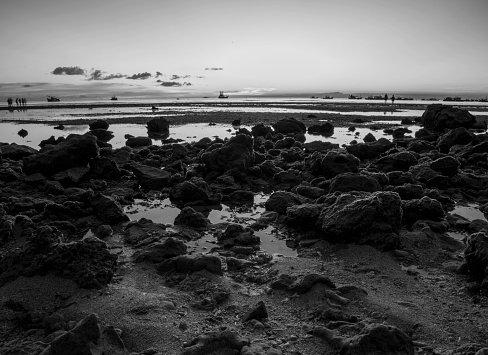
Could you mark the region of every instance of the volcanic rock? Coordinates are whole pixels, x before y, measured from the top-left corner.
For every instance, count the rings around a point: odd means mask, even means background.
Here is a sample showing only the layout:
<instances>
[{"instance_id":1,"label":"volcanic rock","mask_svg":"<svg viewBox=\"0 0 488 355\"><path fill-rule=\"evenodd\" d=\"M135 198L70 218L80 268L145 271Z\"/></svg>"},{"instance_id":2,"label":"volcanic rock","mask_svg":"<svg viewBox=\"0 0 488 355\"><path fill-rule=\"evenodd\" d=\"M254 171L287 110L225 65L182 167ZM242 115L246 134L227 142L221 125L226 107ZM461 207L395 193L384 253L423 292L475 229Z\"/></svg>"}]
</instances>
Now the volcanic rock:
<instances>
[{"instance_id":1,"label":"volcanic rock","mask_svg":"<svg viewBox=\"0 0 488 355\"><path fill-rule=\"evenodd\" d=\"M306 132L306 127L303 123L299 121L294 118L283 118L285 119L281 119L274 124L272 125L275 132L278 133L284 134L295 133L302 133Z\"/></svg>"},{"instance_id":2,"label":"volcanic rock","mask_svg":"<svg viewBox=\"0 0 488 355\"><path fill-rule=\"evenodd\" d=\"M426 129L438 132L442 132L446 129L453 129L461 127L468 129L476 122L476 118L466 110L442 104L432 104L427 107L421 118L421 123Z\"/></svg>"},{"instance_id":3,"label":"volcanic rock","mask_svg":"<svg viewBox=\"0 0 488 355\"><path fill-rule=\"evenodd\" d=\"M13 144L9 144L0 146L1 155L3 159L21 160L22 159L31 155L38 153L39 152L35 149L28 146L23 145L19 145L15 143L11 143Z\"/></svg>"}]
</instances>

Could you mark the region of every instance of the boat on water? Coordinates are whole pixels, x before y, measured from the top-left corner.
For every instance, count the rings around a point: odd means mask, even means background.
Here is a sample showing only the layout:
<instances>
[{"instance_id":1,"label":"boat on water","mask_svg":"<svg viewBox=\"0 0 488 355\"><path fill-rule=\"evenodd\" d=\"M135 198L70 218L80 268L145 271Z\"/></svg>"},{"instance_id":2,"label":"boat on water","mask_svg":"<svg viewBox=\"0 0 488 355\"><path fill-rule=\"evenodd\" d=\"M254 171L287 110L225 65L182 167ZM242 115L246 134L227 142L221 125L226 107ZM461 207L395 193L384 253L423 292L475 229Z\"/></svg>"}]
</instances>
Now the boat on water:
<instances>
[{"instance_id":1,"label":"boat on water","mask_svg":"<svg viewBox=\"0 0 488 355\"><path fill-rule=\"evenodd\" d=\"M228 95L224 95L222 90L221 92L220 90L220 93L218 97L220 99L225 99L229 97Z\"/></svg>"},{"instance_id":2,"label":"boat on water","mask_svg":"<svg viewBox=\"0 0 488 355\"><path fill-rule=\"evenodd\" d=\"M365 98L367 100L384 100L384 96L380 95L371 95Z\"/></svg>"},{"instance_id":3,"label":"boat on water","mask_svg":"<svg viewBox=\"0 0 488 355\"><path fill-rule=\"evenodd\" d=\"M325 99L333 99L334 97L327 95L326 95L322 98Z\"/></svg>"},{"instance_id":4,"label":"boat on water","mask_svg":"<svg viewBox=\"0 0 488 355\"><path fill-rule=\"evenodd\" d=\"M112 96L111 99L113 101L117 100L119 99L115 96Z\"/></svg>"},{"instance_id":5,"label":"boat on water","mask_svg":"<svg viewBox=\"0 0 488 355\"><path fill-rule=\"evenodd\" d=\"M447 97L442 100L445 101L453 101L457 102L466 101L461 98L462 97L457 97L457 96L455 97Z\"/></svg>"},{"instance_id":6,"label":"boat on water","mask_svg":"<svg viewBox=\"0 0 488 355\"><path fill-rule=\"evenodd\" d=\"M60 100L60 99L54 96L48 95L47 97L47 101L50 102L59 102Z\"/></svg>"},{"instance_id":7,"label":"boat on water","mask_svg":"<svg viewBox=\"0 0 488 355\"><path fill-rule=\"evenodd\" d=\"M362 97L360 96L353 95L349 95L348 99L362 99Z\"/></svg>"}]
</instances>

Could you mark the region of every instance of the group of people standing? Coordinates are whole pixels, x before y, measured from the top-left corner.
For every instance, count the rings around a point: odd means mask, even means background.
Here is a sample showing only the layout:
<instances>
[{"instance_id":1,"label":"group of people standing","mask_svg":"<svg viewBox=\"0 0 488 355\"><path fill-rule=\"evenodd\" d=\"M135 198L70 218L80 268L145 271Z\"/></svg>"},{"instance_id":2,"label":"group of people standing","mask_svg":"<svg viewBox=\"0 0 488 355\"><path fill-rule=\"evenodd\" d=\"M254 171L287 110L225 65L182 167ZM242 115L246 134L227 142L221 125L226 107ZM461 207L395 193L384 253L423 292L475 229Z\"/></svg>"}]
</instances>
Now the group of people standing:
<instances>
[{"instance_id":1,"label":"group of people standing","mask_svg":"<svg viewBox=\"0 0 488 355\"><path fill-rule=\"evenodd\" d=\"M15 100L16 106L26 106L27 102L26 98L16 98ZM9 97L7 100L8 106L8 107L12 107L13 105L13 99Z\"/></svg>"},{"instance_id":2,"label":"group of people standing","mask_svg":"<svg viewBox=\"0 0 488 355\"><path fill-rule=\"evenodd\" d=\"M384 96L385 104L387 103L388 99L388 94L385 94ZM395 98L395 97L393 94L391 98L392 104L394 104Z\"/></svg>"}]
</instances>

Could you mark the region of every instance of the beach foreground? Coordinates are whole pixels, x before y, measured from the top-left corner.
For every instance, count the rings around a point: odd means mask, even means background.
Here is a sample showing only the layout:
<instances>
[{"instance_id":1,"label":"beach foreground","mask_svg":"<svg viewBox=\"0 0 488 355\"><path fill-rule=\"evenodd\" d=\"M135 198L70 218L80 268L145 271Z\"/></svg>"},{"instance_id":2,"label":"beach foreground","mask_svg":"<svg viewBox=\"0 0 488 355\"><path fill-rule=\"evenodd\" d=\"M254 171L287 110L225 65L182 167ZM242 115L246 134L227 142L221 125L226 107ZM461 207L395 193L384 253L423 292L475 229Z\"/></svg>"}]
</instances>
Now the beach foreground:
<instances>
[{"instance_id":1,"label":"beach foreground","mask_svg":"<svg viewBox=\"0 0 488 355\"><path fill-rule=\"evenodd\" d=\"M93 116L89 133L47 142L41 150L9 144L2 145L0 247L0 354L18 354L90 353L131 354L482 354L487 350L488 280L486 272L488 220L487 134L472 128L477 120L463 110L445 112L429 106L416 136L399 126L384 138L380 123L370 121L359 123L357 115L322 121L325 114L309 117L309 112L290 120L290 114L217 113L167 117L139 117L140 124L147 124L149 136L160 141L156 146L148 136L128 137L125 147L113 148L105 138L112 124L121 124L120 118L99 121ZM229 124L240 122L228 137L180 141L170 137L172 124L204 123ZM351 127L366 123L380 127L369 136L351 136L357 143L344 145L304 140L306 132L333 137L336 127ZM474 218L461 212L474 205L480 215ZM52 124L77 124L53 119ZM273 243L285 248L279 255ZM139 218L147 213L153 220Z\"/></svg>"}]
</instances>

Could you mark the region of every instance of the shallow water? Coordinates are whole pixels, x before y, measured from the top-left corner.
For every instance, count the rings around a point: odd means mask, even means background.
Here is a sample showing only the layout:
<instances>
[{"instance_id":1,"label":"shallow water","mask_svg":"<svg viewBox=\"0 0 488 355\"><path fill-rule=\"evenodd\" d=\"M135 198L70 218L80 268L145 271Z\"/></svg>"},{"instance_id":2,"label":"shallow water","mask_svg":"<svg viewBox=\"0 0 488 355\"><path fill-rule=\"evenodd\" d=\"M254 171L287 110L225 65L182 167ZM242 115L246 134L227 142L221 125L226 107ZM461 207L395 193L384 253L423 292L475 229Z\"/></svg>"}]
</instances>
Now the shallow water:
<instances>
[{"instance_id":1,"label":"shallow water","mask_svg":"<svg viewBox=\"0 0 488 355\"><path fill-rule=\"evenodd\" d=\"M260 194L256 194L254 198L254 205L250 208L232 208L224 204L205 210L194 207L194 209L203 213L209 219L212 224L216 224L224 222L248 225L256 221L265 210L264 205L265 201L269 198L269 195ZM156 223L173 224L175 219L181 210L172 204L169 198L161 199L156 199L148 201L136 199L132 205L124 208L125 211L132 220L138 220L141 218L146 218L151 220ZM263 230L257 231L254 233L261 238L261 249L273 255L278 254L291 257L297 256L297 252L287 246L284 239L279 238L273 227L270 226ZM195 241L188 242L187 244L192 251L202 251L209 250L217 246L217 242L215 237L211 233L207 232L203 237Z\"/></svg>"},{"instance_id":2,"label":"shallow water","mask_svg":"<svg viewBox=\"0 0 488 355\"><path fill-rule=\"evenodd\" d=\"M479 205L474 203L470 203L466 205L456 205L456 206L450 213L459 215L460 216L465 218L470 221L472 221L476 219L480 219L486 221L488 221L484 214L479 210Z\"/></svg>"}]
</instances>

